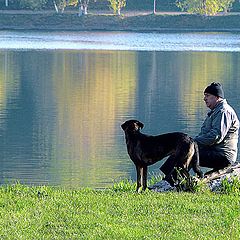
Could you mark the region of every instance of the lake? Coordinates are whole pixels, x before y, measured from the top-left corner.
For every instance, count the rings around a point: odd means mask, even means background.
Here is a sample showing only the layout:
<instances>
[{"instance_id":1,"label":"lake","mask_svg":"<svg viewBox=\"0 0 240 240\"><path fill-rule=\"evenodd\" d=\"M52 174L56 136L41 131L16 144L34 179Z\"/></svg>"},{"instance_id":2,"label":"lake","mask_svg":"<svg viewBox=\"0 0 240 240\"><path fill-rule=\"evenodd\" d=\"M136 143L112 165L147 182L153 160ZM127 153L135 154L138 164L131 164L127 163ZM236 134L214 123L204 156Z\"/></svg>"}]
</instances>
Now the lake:
<instances>
[{"instance_id":1,"label":"lake","mask_svg":"<svg viewBox=\"0 0 240 240\"><path fill-rule=\"evenodd\" d=\"M127 119L135 118L146 124L142 131L152 135L175 131L183 131L193 136L197 135L208 110L203 101L203 89L214 80L223 83L226 98L240 117L240 67L240 34L234 33L137 33L115 32L34 32L0 31L0 184L17 181L27 184L43 184L77 188L84 187L103 188L112 185L113 181L123 178L135 179L135 168L127 154L123 132L120 126ZM150 173L159 174L159 163L150 168Z\"/></svg>"}]
</instances>

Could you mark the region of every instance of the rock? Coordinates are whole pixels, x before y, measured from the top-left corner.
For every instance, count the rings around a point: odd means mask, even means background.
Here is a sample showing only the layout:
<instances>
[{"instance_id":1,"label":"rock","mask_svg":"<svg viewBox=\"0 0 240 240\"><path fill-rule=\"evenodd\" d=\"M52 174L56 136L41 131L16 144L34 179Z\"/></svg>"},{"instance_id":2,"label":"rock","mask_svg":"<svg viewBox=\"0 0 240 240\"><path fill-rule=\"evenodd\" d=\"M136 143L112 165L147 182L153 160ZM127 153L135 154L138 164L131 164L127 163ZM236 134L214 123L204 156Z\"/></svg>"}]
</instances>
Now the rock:
<instances>
[{"instance_id":1,"label":"rock","mask_svg":"<svg viewBox=\"0 0 240 240\"><path fill-rule=\"evenodd\" d=\"M147 188L149 189L156 192L166 192L173 191L177 191L176 187L172 187L166 180L161 180L161 181Z\"/></svg>"},{"instance_id":2,"label":"rock","mask_svg":"<svg viewBox=\"0 0 240 240\"><path fill-rule=\"evenodd\" d=\"M207 185L211 191L216 192L220 190L221 188L221 184L223 180L228 179L229 183L231 183L232 179L236 177L240 178L240 162L239 164L238 162L233 165L229 167L216 171L211 171L206 173L204 178L200 180L198 178L198 181L200 181L207 184ZM165 180L161 180L161 181L149 187L150 190L157 192L179 191L179 188L173 187L166 181ZM193 177L193 181L197 181L195 177Z\"/></svg>"},{"instance_id":3,"label":"rock","mask_svg":"<svg viewBox=\"0 0 240 240\"><path fill-rule=\"evenodd\" d=\"M202 182L207 183L208 186L211 191L216 192L220 190L222 181L226 179L227 179L229 183L231 182L233 178L238 177L240 180L240 163L235 163L235 164L229 167L222 169L223 170L214 171L207 173L203 179Z\"/></svg>"}]
</instances>

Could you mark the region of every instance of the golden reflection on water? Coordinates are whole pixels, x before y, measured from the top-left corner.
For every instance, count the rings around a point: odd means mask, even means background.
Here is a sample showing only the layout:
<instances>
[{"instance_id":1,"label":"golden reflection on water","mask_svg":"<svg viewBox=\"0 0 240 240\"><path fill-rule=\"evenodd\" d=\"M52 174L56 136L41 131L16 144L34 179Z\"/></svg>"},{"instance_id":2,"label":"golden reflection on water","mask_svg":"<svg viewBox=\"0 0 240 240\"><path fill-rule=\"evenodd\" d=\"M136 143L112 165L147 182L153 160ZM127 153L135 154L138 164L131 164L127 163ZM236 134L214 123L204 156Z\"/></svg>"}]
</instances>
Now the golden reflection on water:
<instances>
[{"instance_id":1,"label":"golden reflection on water","mask_svg":"<svg viewBox=\"0 0 240 240\"><path fill-rule=\"evenodd\" d=\"M203 101L203 92L206 87L212 82L220 82L226 86L226 82L229 80L229 76L232 72L231 65L232 67L231 56L230 54L213 52L214 53L204 52L201 52L193 54L187 54L183 61L179 65L179 69L185 69L185 71L179 71L181 82L181 97L180 101L181 111L183 113L184 117L183 121L188 122L195 121L202 121L203 119L199 119L199 115L198 113L199 109L202 109L201 114L202 118L206 117L205 116L206 109L201 107L206 105ZM201 101L196 101L197 98Z\"/></svg>"},{"instance_id":2,"label":"golden reflection on water","mask_svg":"<svg viewBox=\"0 0 240 240\"><path fill-rule=\"evenodd\" d=\"M59 66L55 66L56 72L53 77L54 87L56 90L57 114L56 133L56 146L61 157L64 171L68 171L67 167L71 173L73 169L81 169L75 173L81 176L81 181L94 181L94 178L99 177L99 171L106 169L105 176L110 173L116 177L123 175L123 173L118 166L119 163L113 159L102 159L103 156L107 157L106 154L101 154L109 147L112 154L117 150L116 145L115 138L109 136L114 136L116 131L116 116L124 115L130 106L134 104L134 96L136 89L136 55L132 52L121 52L113 51L109 52L102 51L98 52L84 52L81 54L69 54L59 53L55 56ZM75 176L78 182L79 176Z\"/></svg>"},{"instance_id":3,"label":"golden reflection on water","mask_svg":"<svg viewBox=\"0 0 240 240\"><path fill-rule=\"evenodd\" d=\"M15 62L14 55L8 52L5 52L1 53L0 51L0 110L3 111L6 109L7 102L11 100L11 99L15 99L18 94L19 84L20 84L19 79L19 72L20 70L17 65L13 72L12 68L15 64Z\"/></svg>"}]
</instances>

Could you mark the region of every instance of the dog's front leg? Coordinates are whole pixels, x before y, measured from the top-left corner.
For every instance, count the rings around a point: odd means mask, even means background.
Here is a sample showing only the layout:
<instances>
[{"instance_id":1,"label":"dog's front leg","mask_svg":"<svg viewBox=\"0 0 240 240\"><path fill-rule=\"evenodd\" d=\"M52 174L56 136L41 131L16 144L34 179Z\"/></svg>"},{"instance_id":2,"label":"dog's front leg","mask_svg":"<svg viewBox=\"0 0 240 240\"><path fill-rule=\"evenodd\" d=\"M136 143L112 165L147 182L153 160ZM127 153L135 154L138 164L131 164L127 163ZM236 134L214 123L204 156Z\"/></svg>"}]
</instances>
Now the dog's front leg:
<instances>
[{"instance_id":1,"label":"dog's front leg","mask_svg":"<svg viewBox=\"0 0 240 240\"><path fill-rule=\"evenodd\" d=\"M147 187L147 166L144 166L142 169L142 181L143 191L145 191Z\"/></svg>"},{"instance_id":2,"label":"dog's front leg","mask_svg":"<svg viewBox=\"0 0 240 240\"><path fill-rule=\"evenodd\" d=\"M136 164L137 178L137 187L136 191L139 193L141 190L141 186L143 191L146 190L147 186L147 166L141 167L137 165Z\"/></svg>"},{"instance_id":3,"label":"dog's front leg","mask_svg":"<svg viewBox=\"0 0 240 240\"><path fill-rule=\"evenodd\" d=\"M142 173L141 175L142 169L140 166L136 165L137 179L137 187L136 191L139 192L142 190L140 189L142 185L142 179L141 181L142 177Z\"/></svg>"}]
</instances>

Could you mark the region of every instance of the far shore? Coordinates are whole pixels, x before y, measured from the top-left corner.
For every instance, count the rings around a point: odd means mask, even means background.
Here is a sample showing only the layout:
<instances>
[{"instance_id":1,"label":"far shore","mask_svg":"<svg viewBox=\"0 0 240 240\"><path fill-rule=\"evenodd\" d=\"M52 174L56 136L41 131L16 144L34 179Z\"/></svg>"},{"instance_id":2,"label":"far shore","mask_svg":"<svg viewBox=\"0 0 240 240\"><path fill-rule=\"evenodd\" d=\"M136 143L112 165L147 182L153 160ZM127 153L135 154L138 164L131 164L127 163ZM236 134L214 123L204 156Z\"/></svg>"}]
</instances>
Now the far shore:
<instances>
[{"instance_id":1,"label":"far shore","mask_svg":"<svg viewBox=\"0 0 240 240\"><path fill-rule=\"evenodd\" d=\"M125 12L123 11L121 16L114 15L110 12L89 12L89 14L84 16L78 16L78 11L65 11L62 15L53 11L41 11L37 12L33 11L20 11L0 10L0 30L25 30L60 31L160 31L195 31L240 32L240 14L236 13L220 14L216 16L202 16L179 12L159 12L154 16L150 11L146 12Z\"/></svg>"}]
</instances>

